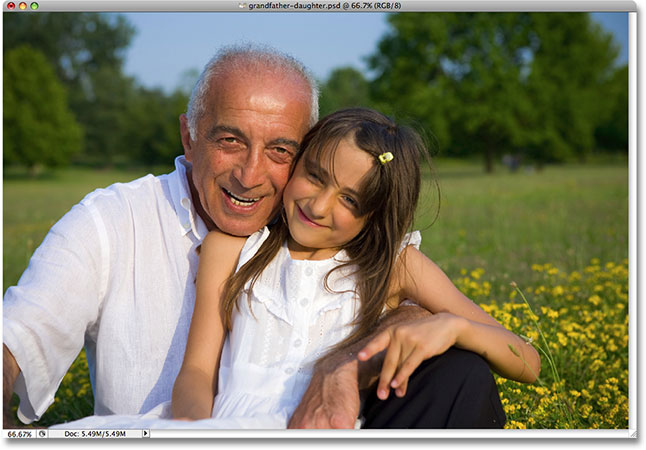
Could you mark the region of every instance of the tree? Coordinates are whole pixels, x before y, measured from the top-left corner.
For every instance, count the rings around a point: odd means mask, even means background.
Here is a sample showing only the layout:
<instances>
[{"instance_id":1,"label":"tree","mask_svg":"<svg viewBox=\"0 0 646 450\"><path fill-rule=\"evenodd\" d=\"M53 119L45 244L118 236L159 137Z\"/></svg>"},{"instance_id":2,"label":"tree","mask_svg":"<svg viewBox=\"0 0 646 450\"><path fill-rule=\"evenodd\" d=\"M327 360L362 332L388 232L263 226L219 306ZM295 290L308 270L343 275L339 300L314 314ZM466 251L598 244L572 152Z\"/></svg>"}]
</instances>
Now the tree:
<instances>
[{"instance_id":1,"label":"tree","mask_svg":"<svg viewBox=\"0 0 646 450\"><path fill-rule=\"evenodd\" d=\"M377 53L369 59L370 67L379 72L373 84L373 97L386 107L390 106L399 115L409 113L436 135L442 146L454 154L483 154L487 171L492 171L494 158L502 151L518 145L518 101L522 100L521 75L526 63L525 56L529 43L526 29L527 17L523 13L425 13L421 14L394 14L388 19L393 29L380 41Z\"/></svg>"},{"instance_id":2,"label":"tree","mask_svg":"<svg viewBox=\"0 0 646 450\"><path fill-rule=\"evenodd\" d=\"M607 93L609 102L614 102L607 105L608 117L598 125L595 131L595 138L598 146L603 149L611 151L627 152L628 148L628 70L628 66L624 65L616 70L612 77L605 85L603 91Z\"/></svg>"},{"instance_id":3,"label":"tree","mask_svg":"<svg viewBox=\"0 0 646 450\"><path fill-rule=\"evenodd\" d=\"M3 143L4 151L3 160L5 164L19 163L28 167L34 174L40 165L49 166L63 165L69 162L71 156L80 150L82 137L81 130L67 104L65 89L57 79L53 68L42 53L28 46L20 46L4 54L3 74L4 79L3 118Z\"/></svg>"},{"instance_id":4,"label":"tree","mask_svg":"<svg viewBox=\"0 0 646 450\"><path fill-rule=\"evenodd\" d=\"M135 31L123 16L103 13L40 13L36 14L3 14L4 36L3 44L5 52L23 43L27 44L43 53L67 89L70 107L86 134L82 160L88 162L109 164L127 149L127 143L122 138L125 105L134 88L134 81L122 74L122 68L125 52Z\"/></svg>"},{"instance_id":5,"label":"tree","mask_svg":"<svg viewBox=\"0 0 646 450\"><path fill-rule=\"evenodd\" d=\"M127 123L124 129L124 138L129 144L128 149L132 152L131 156L139 162L149 166L171 163L176 156L183 152L179 131L179 115L185 111L188 100L188 95L180 89L166 97L159 89L150 90L143 88L138 88L126 111Z\"/></svg>"},{"instance_id":6,"label":"tree","mask_svg":"<svg viewBox=\"0 0 646 450\"><path fill-rule=\"evenodd\" d=\"M92 87L88 78L91 74L107 67L121 68L125 55L125 50L134 34L134 29L123 16L103 13L42 13L34 14L3 14L4 33L3 46L5 52L23 43L41 51L55 68L59 77L65 84L83 88L84 92Z\"/></svg>"},{"instance_id":7,"label":"tree","mask_svg":"<svg viewBox=\"0 0 646 450\"><path fill-rule=\"evenodd\" d=\"M321 117L343 108L362 106L369 107L371 103L370 101L369 86L368 82L364 77L361 72L351 67L335 68L322 86L320 100L320 113Z\"/></svg>"},{"instance_id":8,"label":"tree","mask_svg":"<svg viewBox=\"0 0 646 450\"><path fill-rule=\"evenodd\" d=\"M92 74L93 85L97 87L91 98L76 104L76 111L85 130L86 136L86 143L83 153L76 158L76 162L94 166L110 166L132 160L132 149L125 133L130 121L128 111L132 102L136 100L138 92L134 79L124 76L120 70L108 66L98 70Z\"/></svg>"},{"instance_id":9,"label":"tree","mask_svg":"<svg viewBox=\"0 0 646 450\"><path fill-rule=\"evenodd\" d=\"M527 94L536 112L530 126L533 130L543 129L538 133L530 131L527 148L533 158L539 162L562 161L571 155L583 160L595 147L595 130L599 124L608 119L611 108L617 100L606 88L615 73L614 62L620 52L610 33L603 32L599 24L593 22L588 13L532 13L530 27L532 46L532 61L527 83Z\"/></svg>"},{"instance_id":10,"label":"tree","mask_svg":"<svg viewBox=\"0 0 646 450\"><path fill-rule=\"evenodd\" d=\"M594 130L603 118L608 101L602 89L612 71L616 50L611 38L591 21L587 13L410 13L389 15L390 30L379 42L377 51L369 58L370 67L378 73L371 85L371 95L380 108L401 115L409 114L435 134L446 153L456 155L478 154L483 156L486 171L492 171L495 159L504 153L521 153L540 164L550 161L561 161L573 155L582 157L594 146Z\"/></svg>"}]
</instances>

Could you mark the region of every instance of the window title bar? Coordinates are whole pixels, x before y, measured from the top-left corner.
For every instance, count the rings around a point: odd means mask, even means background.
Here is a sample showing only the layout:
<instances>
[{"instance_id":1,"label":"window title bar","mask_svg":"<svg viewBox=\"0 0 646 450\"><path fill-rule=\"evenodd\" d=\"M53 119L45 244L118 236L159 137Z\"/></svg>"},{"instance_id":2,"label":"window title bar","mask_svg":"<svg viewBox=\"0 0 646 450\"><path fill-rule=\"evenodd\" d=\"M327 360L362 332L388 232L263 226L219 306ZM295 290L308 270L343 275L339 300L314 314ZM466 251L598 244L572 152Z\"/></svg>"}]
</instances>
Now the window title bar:
<instances>
[{"instance_id":1,"label":"window title bar","mask_svg":"<svg viewBox=\"0 0 646 450\"><path fill-rule=\"evenodd\" d=\"M61 1L51 0L42 0L38 2L7 1L3 3L3 11L18 13L51 12L234 12L238 11L259 12L375 12L416 11L442 12L457 11L489 11L494 12L521 11L614 12L637 12L637 7L634 1L489 1L458 0L442 1L407 0L391 1L343 1L325 0L309 1L273 0L237 1L193 0L111 0L106 1L74 0Z\"/></svg>"}]
</instances>

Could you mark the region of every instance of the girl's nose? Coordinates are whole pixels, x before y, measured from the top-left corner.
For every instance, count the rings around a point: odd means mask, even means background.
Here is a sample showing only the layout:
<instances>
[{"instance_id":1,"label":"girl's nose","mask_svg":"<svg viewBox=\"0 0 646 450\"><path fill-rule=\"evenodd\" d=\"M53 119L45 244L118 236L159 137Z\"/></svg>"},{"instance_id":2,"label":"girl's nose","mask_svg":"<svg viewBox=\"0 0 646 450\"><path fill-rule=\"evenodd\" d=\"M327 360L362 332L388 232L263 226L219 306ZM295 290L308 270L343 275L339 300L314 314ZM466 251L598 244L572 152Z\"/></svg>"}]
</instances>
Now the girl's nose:
<instances>
[{"instance_id":1,"label":"girl's nose","mask_svg":"<svg viewBox=\"0 0 646 450\"><path fill-rule=\"evenodd\" d=\"M312 196L309 203L309 207L310 211L313 216L312 219L316 219L324 217L328 215L333 205L334 197L333 192L329 189L322 189L316 193L316 195Z\"/></svg>"}]
</instances>

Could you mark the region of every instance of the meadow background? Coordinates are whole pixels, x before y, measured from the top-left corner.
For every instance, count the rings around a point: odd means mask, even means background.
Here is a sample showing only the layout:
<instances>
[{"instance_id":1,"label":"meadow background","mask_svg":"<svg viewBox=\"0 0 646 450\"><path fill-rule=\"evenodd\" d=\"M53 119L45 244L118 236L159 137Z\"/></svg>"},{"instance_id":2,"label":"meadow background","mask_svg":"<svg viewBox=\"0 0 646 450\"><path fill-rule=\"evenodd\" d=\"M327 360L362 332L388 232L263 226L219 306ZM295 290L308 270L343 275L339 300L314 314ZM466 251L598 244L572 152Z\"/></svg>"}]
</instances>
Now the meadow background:
<instances>
[{"instance_id":1,"label":"meadow background","mask_svg":"<svg viewBox=\"0 0 646 450\"><path fill-rule=\"evenodd\" d=\"M508 419L506 428L628 428L628 162L611 157L588 163L548 166L539 172L530 169L512 173L501 167L493 174L484 174L478 162L437 159L433 179L439 181L441 204L439 215L435 220L437 194L428 172L425 194L418 213L418 225L423 235L422 250L440 265L461 290L507 327L531 340L541 350L542 368L539 382L529 385L497 378L504 408ZM119 181L128 181L146 173L142 171L92 170L72 168L49 172L36 179L25 178L19 171L4 171L3 289L17 282L31 255L53 223L91 190ZM59 387L54 404L35 426L43 426L75 419L92 413L93 403L85 359L82 352ZM531 312L513 285L514 281L531 304ZM14 394L13 408L18 405Z\"/></svg>"}]
</instances>

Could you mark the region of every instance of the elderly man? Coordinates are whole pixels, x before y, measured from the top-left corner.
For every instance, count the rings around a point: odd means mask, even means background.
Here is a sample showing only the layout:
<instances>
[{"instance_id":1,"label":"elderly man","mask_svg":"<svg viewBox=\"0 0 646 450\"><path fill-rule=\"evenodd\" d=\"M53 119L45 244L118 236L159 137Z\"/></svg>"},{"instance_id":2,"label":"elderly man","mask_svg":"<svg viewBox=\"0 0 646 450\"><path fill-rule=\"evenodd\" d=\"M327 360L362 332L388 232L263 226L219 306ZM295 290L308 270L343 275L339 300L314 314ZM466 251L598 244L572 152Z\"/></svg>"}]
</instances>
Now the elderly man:
<instances>
[{"instance_id":1,"label":"elderly man","mask_svg":"<svg viewBox=\"0 0 646 450\"><path fill-rule=\"evenodd\" d=\"M300 63L276 52L245 47L226 49L209 62L193 90L186 115L179 117L184 155L175 160L176 171L157 177L150 175L134 181L97 190L84 199L55 224L33 256L18 285L7 289L4 300L4 426L9 426L7 408L13 389L20 395L19 419L26 423L37 420L52 402L60 381L82 347L86 348L95 401L95 414L137 414L170 399L173 384L182 362L194 301L198 257L195 250L209 230L216 228L231 234L247 236L264 226L278 210L293 158L305 133L317 119L318 94L314 80ZM388 427L501 426L504 419L488 366L474 353L456 351L432 359L418 370L432 373L413 376L405 398L392 397L385 401L367 395L364 426ZM356 357L359 347L331 355L319 363L309 388L290 422L290 427L342 428L353 427L360 408L360 389L370 384L379 372L379 361L359 363ZM448 393L449 404L434 403L441 380L433 381L435 375L466 378L461 392ZM416 307L402 307L383 320L383 326L407 322L427 313ZM225 141L239 141L241 150L229 153L216 144ZM491 395L498 401L496 408L491 409ZM468 407L460 398L470 396ZM430 388L437 393L421 393Z\"/></svg>"}]
</instances>

